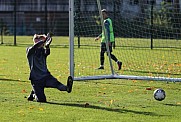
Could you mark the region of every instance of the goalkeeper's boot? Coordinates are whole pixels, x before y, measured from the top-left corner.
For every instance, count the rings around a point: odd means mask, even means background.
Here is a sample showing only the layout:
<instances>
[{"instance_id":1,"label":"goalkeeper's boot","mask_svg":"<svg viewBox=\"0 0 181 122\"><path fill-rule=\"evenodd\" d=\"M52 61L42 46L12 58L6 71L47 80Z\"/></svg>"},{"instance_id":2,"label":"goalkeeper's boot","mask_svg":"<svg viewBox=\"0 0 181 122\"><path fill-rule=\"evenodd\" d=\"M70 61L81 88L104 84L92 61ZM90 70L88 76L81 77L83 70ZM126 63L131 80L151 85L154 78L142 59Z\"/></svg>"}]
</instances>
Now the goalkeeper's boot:
<instances>
[{"instance_id":1,"label":"goalkeeper's boot","mask_svg":"<svg viewBox=\"0 0 181 122\"><path fill-rule=\"evenodd\" d=\"M101 66L97 69L99 70L103 70L104 68L104 66Z\"/></svg>"},{"instance_id":2,"label":"goalkeeper's boot","mask_svg":"<svg viewBox=\"0 0 181 122\"><path fill-rule=\"evenodd\" d=\"M119 61L117 62L118 66L118 70L121 70L122 66L122 62Z\"/></svg>"},{"instance_id":3,"label":"goalkeeper's boot","mask_svg":"<svg viewBox=\"0 0 181 122\"><path fill-rule=\"evenodd\" d=\"M73 84L73 79L70 75L67 80L67 92L70 93L71 93Z\"/></svg>"},{"instance_id":4,"label":"goalkeeper's boot","mask_svg":"<svg viewBox=\"0 0 181 122\"><path fill-rule=\"evenodd\" d=\"M30 94L27 99L29 101L33 101L35 99L35 95L34 94Z\"/></svg>"}]
</instances>

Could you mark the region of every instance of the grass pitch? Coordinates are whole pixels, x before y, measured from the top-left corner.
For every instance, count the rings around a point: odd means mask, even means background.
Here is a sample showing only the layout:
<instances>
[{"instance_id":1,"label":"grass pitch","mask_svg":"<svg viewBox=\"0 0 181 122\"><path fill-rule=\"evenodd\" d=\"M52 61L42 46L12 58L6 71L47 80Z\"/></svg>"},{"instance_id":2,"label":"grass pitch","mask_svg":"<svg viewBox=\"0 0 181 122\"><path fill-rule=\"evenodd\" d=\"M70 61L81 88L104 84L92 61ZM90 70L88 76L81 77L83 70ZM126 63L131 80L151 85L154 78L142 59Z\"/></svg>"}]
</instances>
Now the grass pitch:
<instances>
[{"instance_id":1,"label":"grass pitch","mask_svg":"<svg viewBox=\"0 0 181 122\"><path fill-rule=\"evenodd\" d=\"M38 122L55 122L59 121L70 122L125 122L129 121L134 122L143 122L147 121L152 122L158 122L162 121L167 122L179 122L181 119L180 111L181 113L181 92L180 83L150 81L128 80L105 80L83 81L75 81L72 93L61 92L55 89L45 89L48 103L29 102L26 100L32 87L28 79L29 73L29 69L25 52L27 46L31 45L31 37L17 37L19 44L15 46L0 45L0 94L0 122L29 122L33 121ZM66 83L66 79L69 74L68 67L68 51L67 44L63 46L57 47L52 46L51 50L51 54L48 58L48 67L51 73L63 83ZM156 101L153 97L153 91L157 88L163 88L166 92L166 98L162 101ZM68 37L60 38L63 40L68 41ZM152 90L147 90L148 87Z\"/></svg>"}]
</instances>

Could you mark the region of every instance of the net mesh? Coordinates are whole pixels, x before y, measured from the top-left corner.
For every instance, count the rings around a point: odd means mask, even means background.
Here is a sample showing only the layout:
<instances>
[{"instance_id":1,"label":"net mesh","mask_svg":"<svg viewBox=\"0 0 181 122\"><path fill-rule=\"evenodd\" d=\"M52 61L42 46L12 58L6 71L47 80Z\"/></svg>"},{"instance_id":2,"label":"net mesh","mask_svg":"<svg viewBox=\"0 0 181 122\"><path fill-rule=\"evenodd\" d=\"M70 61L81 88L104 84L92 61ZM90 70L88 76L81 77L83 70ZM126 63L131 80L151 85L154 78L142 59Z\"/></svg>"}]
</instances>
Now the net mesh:
<instances>
[{"instance_id":1,"label":"net mesh","mask_svg":"<svg viewBox=\"0 0 181 122\"><path fill-rule=\"evenodd\" d=\"M105 9L109 12L109 16L112 20L113 24L115 39L115 43L113 53L119 60L119 61L123 62L122 68L119 72L117 69L117 64L112 59L112 62L115 74L123 75L142 76L160 77L173 78L181 78L181 50L180 31L179 27L180 27L181 16L177 9L177 3L173 2L168 2L144 1L140 1L134 0L130 1L116 0L100 0L101 9ZM100 41L94 41L94 38L98 36L102 31L101 23L100 18L97 1L95 0L75 0L75 7L74 5L75 15L74 22L75 26L74 31L75 33L74 46L75 77L86 76L107 75L111 74L110 63L105 53L105 70L96 70L100 65Z\"/></svg>"}]
</instances>

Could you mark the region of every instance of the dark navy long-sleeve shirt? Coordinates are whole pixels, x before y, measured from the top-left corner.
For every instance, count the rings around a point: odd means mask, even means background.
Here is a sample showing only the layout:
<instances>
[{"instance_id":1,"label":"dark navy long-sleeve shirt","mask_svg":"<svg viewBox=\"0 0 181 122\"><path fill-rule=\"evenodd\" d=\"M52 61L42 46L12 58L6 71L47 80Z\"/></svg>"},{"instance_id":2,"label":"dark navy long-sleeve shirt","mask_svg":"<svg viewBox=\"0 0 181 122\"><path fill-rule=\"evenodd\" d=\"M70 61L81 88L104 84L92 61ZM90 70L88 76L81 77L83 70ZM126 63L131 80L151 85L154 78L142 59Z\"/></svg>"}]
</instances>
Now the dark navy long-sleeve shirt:
<instances>
[{"instance_id":1,"label":"dark navy long-sleeve shirt","mask_svg":"<svg viewBox=\"0 0 181 122\"><path fill-rule=\"evenodd\" d=\"M30 74L29 79L32 80L39 80L49 75L50 73L47 68L46 59L49 54L50 54L50 49L48 48L49 49L45 49L42 47L39 48L39 46L43 44L44 43L43 41L39 41L39 42L32 46L33 47L28 47L26 51L28 61L30 70Z\"/></svg>"}]
</instances>

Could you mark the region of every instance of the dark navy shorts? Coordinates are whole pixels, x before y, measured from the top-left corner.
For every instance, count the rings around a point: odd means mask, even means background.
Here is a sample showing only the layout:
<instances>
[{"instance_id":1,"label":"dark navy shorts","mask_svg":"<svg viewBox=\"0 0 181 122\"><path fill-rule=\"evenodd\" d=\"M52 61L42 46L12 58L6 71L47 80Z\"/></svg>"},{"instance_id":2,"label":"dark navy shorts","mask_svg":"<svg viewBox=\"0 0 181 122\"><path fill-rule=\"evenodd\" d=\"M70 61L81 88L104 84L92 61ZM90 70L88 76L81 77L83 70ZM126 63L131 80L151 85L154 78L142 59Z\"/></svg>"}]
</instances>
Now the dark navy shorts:
<instances>
[{"instance_id":1,"label":"dark navy shorts","mask_svg":"<svg viewBox=\"0 0 181 122\"><path fill-rule=\"evenodd\" d=\"M106 43L101 43L101 52L107 52L106 45ZM111 53L112 51L112 47L113 43L111 42L109 46L109 49Z\"/></svg>"},{"instance_id":2,"label":"dark navy shorts","mask_svg":"<svg viewBox=\"0 0 181 122\"><path fill-rule=\"evenodd\" d=\"M56 78L51 75L49 75L44 78L40 80L32 81L31 82L35 95L36 93L37 101L42 102L46 102L46 97L44 92L44 88L58 88L60 86L64 86L63 84L59 82Z\"/></svg>"}]
</instances>

